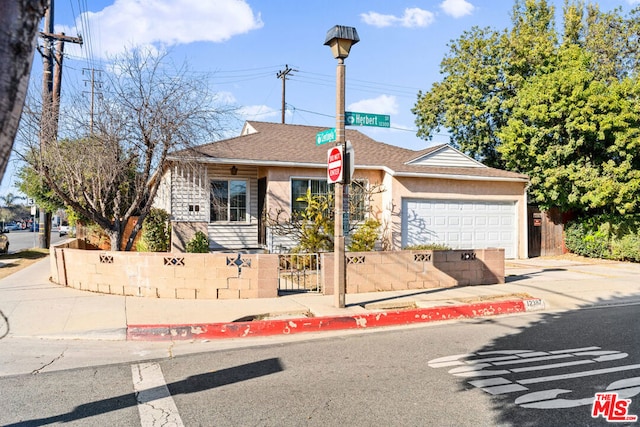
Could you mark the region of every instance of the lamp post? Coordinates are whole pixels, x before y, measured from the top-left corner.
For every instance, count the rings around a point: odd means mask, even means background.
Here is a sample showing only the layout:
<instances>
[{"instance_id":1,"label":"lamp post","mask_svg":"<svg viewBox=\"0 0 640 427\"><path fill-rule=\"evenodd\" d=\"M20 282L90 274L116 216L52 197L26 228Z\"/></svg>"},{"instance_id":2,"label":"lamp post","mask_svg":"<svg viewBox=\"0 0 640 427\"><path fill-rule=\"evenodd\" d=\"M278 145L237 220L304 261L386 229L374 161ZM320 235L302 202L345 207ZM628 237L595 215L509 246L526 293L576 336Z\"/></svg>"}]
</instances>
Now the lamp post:
<instances>
[{"instance_id":1,"label":"lamp post","mask_svg":"<svg viewBox=\"0 0 640 427\"><path fill-rule=\"evenodd\" d=\"M345 70L344 59L348 57L351 48L359 39L356 28L336 25L327 32L326 39L324 44L330 46L333 55L338 61L336 87L336 145L343 145L343 157L346 158L345 121ZM345 238L343 228L343 220L345 188L349 183L349 166L343 159L343 181L335 184L335 208L334 217L335 221L334 234L334 287L335 305L339 308L345 308L346 278L345 253ZM346 208L348 209L348 199Z\"/></svg>"}]
</instances>

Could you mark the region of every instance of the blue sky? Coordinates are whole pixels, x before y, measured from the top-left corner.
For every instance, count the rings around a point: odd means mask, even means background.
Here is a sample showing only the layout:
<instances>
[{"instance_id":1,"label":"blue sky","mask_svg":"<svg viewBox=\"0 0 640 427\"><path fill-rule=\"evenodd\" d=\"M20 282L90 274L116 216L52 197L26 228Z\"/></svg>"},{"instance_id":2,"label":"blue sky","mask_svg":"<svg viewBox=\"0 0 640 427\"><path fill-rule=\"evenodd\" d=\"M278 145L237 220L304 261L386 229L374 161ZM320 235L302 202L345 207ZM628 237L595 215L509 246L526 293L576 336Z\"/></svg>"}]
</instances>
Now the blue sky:
<instances>
[{"instance_id":1,"label":"blue sky","mask_svg":"<svg viewBox=\"0 0 640 427\"><path fill-rule=\"evenodd\" d=\"M500 30L509 27L513 0L371 0L367 1L343 0L55 0L55 30L73 36L81 33L86 43L80 48L68 42L65 46L64 90L84 90L82 68L107 69L107 58L133 45L146 45L168 49L176 63L188 62L190 69L196 72L210 73L214 90L230 103L241 108L242 119L281 122L282 81L275 76L287 66L294 69L286 83L286 123L331 127L335 126L335 84L336 62L327 46L323 45L327 30L336 25L354 26L361 37L346 60L346 110L391 115L391 128L361 127L357 128L376 140L416 150L448 141L447 134L436 135L432 142L416 138L412 108L419 90L428 91L433 83L440 80L439 64L448 49L446 44L474 26L489 27ZM602 0L598 2L603 11L621 7L625 13L640 0ZM15 162L11 162L3 179L0 194L15 192ZM32 80L39 83L41 57L36 53ZM549 0L560 12L564 0ZM239 128L230 130L231 135L238 135Z\"/></svg>"}]
</instances>

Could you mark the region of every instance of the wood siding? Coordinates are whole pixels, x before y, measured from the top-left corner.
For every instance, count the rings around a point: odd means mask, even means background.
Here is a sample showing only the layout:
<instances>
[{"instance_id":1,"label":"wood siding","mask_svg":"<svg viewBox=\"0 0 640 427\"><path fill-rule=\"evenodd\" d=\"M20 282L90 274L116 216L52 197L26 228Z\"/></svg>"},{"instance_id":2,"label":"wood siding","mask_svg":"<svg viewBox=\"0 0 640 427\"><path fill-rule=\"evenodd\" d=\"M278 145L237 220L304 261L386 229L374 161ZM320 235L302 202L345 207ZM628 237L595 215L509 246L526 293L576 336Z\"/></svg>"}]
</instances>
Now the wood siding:
<instances>
[{"instance_id":1,"label":"wood siding","mask_svg":"<svg viewBox=\"0 0 640 427\"><path fill-rule=\"evenodd\" d=\"M171 187L171 216L173 221L188 221L193 222L208 221L209 215L209 193L206 168L201 166L183 165L176 165L172 168Z\"/></svg>"},{"instance_id":2,"label":"wood siding","mask_svg":"<svg viewBox=\"0 0 640 427\"><path fill-rule=\"evenodd\" d=\"M485 166L473 160L461 153L449 147L444 147L444 148L416 159L409 162L412 165L430 166L443 167L485 167Z\"/></svg>"},{"instance_id":3,"label":"wood siding","mask_svg":"<svg viewBox=\"0 0 640 427\"><path fill-rule=\"evenodd\" d=\"M208 232L211 250L222 250L229 249L233 250L259 248L260 247L258 239L258 190L257 167L251 166L236 165L237 171L235 175L232 175L231 170L232 165L228 164L207 165L207 175L209 180L218 179L226 179L230 180L237 179L247 181L247 195L248 199L247 206L247 222L210 222L208 226ZM209 200L207 197L207 222L209 219Z\"/></svg>"}]
</instances>

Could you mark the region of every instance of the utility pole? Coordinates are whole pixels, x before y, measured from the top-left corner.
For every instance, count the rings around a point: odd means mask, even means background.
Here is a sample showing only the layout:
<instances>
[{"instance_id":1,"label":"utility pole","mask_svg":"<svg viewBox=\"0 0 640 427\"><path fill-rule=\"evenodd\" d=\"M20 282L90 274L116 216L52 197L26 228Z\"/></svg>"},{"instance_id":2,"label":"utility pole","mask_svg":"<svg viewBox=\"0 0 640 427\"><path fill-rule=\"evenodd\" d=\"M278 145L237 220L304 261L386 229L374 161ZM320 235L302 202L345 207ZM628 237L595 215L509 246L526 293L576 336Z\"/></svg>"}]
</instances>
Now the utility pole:
<instances>
[{"instance_id":1,"label":"utility pole","mask_svg":"<svg viewBox=\"0 0 640 427\"><path fill-rule=\"evenodd\" d=\"M40 123L40 147L46 146L49 141L57 139L60 102L64 42L69 42L82 44L82 37L69 37L63 33L54 35L54 0L48 0L44 21L43 31L39 33L43 40L43 48L40 52L43 58L42 113ZM38 228L39 248L49 248L51 233L51 212L47 212L41 205ZM52 45L56 39L55 57Z\"/></svg>"},{"instance_id":2,"label":"utility pole","mask_svg":"<svg viewBox=\"0 0 640 427\"><path fill-rule=\"evenodd\" d=\"M297 72L298 70L293 69L289 67L289 66L285 64L285 69L278 72L277 74L277 78L282 79L282 95L281 118L281 123L285 125L285 111L286 105L285 101L286 85L286 80L288 75L292 72Z\"/></svg>"}]
</instances>

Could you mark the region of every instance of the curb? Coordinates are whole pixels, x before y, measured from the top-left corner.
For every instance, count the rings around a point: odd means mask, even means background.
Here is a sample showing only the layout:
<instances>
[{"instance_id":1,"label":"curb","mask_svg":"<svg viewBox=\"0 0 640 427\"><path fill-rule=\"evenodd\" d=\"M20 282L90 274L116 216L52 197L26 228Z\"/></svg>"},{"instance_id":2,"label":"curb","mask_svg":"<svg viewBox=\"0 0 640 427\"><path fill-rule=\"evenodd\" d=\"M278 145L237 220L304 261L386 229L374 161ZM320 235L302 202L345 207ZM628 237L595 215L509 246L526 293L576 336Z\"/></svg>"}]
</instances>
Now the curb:
<instances>
[{"instance_id":1,"label":"curb","mask_svg":"<svg viewBox=\"0 0 640 427\"><path fill-rule=\"evenodd\" d=\"M241 322L199 324L188 325L182 324L170 325L127 325L127 340L136 341L201 340L291 335L300 333L373 328L439 321L521 313L545 309L545 302L541 299L522 299L520 300L506 300L471 304L402 310L381 311L357 315L265 320Z\"/></svg>"}]
</instances>

